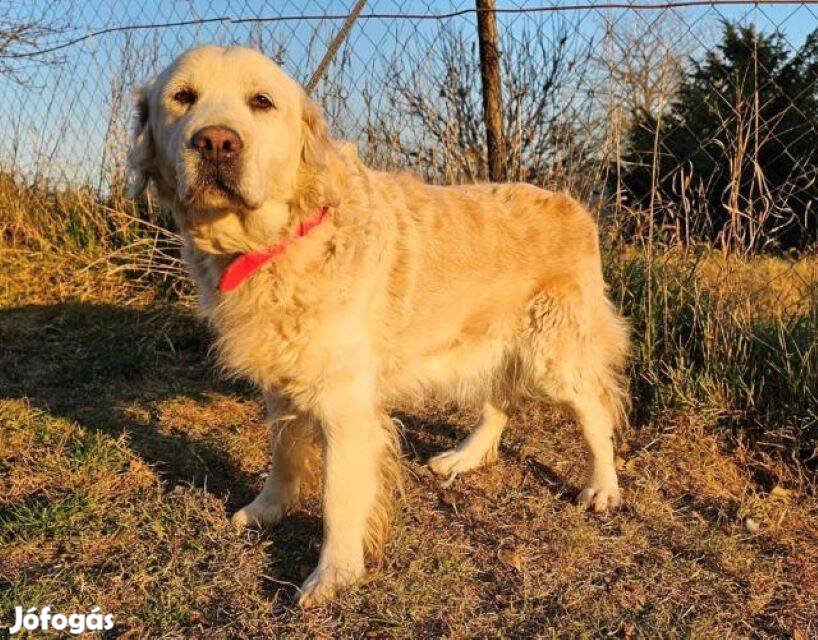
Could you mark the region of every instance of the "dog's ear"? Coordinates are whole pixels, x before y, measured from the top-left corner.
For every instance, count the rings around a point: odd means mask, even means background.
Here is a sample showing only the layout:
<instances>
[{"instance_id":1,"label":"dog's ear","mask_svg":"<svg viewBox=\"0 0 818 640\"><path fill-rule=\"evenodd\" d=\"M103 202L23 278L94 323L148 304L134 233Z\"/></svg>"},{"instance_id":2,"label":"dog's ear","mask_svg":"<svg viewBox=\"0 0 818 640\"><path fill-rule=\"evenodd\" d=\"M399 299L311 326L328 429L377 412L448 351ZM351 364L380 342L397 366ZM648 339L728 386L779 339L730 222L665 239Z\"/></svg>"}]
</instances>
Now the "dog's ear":
<instances>
[{"instance_id":1,"label":"dog's ear","mask_svg":"<svg viewBox=\"0 0 818 640\"><path fill-rule=\"evenodd\" d=\"M325 164L330 141L325 120L319 106L305 94L302 94L302 145L301 158L303 163L320 167Z\"/></svg>"},{"instance_id":2,"label":"dog's ear","mask_svg":"<svg viewBox=\"0 0 818 640\"><path fill-rule=\"evenodd\" d=\"M152 172L155 158L155 145L150 124L150 103L149 98L150 84L134 90L135 117L130 150L127 158L127 162L130 178L127 190L127 195L135 199L146 190Z\"/></svg>"},{"instance_id":3,"label":"dog's ear","mask_svg":"<svg viewBox=\"0 0 818 640\"><path fill-rule=\"evenodd\" d=\"M309 210L320 204L337 204L338 194L343 178L336 151L329 135L327 125L319 106L305 94L302 94L302 133L301 164L299 172L298 199L302 209Z\"/></svg>"}]
</instances>

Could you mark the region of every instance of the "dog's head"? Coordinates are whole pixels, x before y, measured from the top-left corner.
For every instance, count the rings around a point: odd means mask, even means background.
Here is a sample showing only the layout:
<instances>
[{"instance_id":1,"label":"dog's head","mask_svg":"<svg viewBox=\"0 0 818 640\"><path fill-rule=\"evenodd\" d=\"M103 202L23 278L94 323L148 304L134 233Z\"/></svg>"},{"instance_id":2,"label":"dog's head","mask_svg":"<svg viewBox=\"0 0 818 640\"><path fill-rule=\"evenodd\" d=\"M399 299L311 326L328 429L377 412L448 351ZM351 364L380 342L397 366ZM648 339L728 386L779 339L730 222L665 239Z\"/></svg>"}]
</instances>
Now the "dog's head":
<instances>
[{"instance_id":1,"label":"dog's head","mask_svg":"<svg viewBox=\"0 0 818 640\"><path fill-rule=\"evenodd\" d=\"M217 253L244 251L270 243L288 222L291 209L306 211L332 196L327 175L327 155L333 151L320 110L305 94L302 88L272 61L252 49L207 46L188 51L173 62L171 66L137 92L137 119L129 163L133 177L131 195L138 195L153 180L161 198L176 211L178 221L202 250Z\"/></svg>"}]
</instances>

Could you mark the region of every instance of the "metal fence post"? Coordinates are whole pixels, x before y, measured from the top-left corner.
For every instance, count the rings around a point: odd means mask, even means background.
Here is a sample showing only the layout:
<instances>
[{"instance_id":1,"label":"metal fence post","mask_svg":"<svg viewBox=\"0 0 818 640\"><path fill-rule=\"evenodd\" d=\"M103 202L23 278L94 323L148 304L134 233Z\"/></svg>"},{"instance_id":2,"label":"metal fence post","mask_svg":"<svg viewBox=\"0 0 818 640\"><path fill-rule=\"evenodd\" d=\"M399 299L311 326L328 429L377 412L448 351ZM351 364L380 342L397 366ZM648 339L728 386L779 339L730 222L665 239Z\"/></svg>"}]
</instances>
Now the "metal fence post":
<instances>
[{"instance_id":1,"label":"metal fence post","mask_svg":"<svg viewBox=\"0 0 818 640\"><path fill-rule=\"evenodd\" d=\"M498 182L504 180L505 174L502 110L502 100L500 78L498 36L494 0L476 0L483 105L488 161L489 177L491 181Z\"/></svg>"}]
</instances>

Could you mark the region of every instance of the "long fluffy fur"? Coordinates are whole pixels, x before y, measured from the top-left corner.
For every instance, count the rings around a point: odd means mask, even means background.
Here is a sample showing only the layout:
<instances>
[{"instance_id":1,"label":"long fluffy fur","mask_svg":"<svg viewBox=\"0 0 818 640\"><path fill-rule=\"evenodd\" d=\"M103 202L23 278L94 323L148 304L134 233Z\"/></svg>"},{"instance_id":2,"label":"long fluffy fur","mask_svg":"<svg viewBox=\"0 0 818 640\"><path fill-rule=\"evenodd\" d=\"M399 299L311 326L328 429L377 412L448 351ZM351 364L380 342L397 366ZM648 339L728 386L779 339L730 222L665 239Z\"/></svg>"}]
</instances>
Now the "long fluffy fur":
<instances>
[{"instance_id":1,"label":"long fluffy fur","mask_svg":"<svg viewBox=\"0 0 818 640\"><path fill-rule=\"evenodd\" d=\"M215 329L218 358L228 371L249 378L265 392L285 397L293 410L320 423L332 420L321 400L333 389L343 402L346 395L370 405L362 420L377 423L365 442L377 456L379 489L368 515L363 544L375 556L382 547L400 474L397 435L387 410L433 395L477 406L487 402L500 413L522 395L546 396L571 408L579 419L593 455L591 479L579 499L600 509L619 502L610 438L613 427L624 420L627 404L624 370L628 354L629 328L605 295L596 225L587 211L567 194L550 192L523 184L481 184L448 188L429 186L409 175L378 172L365 167L351 148L331 140L319 108L301 93L301 142L293 194L289 194L283 233L288 234L321 203L332 206L325 222L229 294L220 294L215 286L230 257L206 252L187 234L186 258L201 291L201 311ZM184 232L188 212L174 195L168 167L156 167L155 142L144 130L147 117L136 137L134 160L140 185L150 175L175 212ZM486 441L469 445L484 448L467 452L476 464L493 458L503 425L486 426ZM247 218L231 220L220 220L235 235L246 227ZM249 246L276 240L247 237ZM217 226L208 238L218 240ZM349 411L361 409L350 400ZM457 459L463 468L463 450Z\"/></svg>"}]
</instances>

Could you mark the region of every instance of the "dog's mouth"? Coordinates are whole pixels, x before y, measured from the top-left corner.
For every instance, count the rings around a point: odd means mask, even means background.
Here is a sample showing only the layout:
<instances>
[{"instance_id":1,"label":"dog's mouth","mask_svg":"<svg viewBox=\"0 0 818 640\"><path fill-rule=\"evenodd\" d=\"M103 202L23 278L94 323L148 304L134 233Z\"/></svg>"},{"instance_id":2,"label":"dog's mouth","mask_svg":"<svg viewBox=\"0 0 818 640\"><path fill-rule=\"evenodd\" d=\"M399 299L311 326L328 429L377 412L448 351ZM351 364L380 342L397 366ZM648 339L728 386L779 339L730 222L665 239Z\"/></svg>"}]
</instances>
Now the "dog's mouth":
<instances>
[{"instance_id":1,"label":"dog's mouth","mask_svg":"<svg viewBox=\"0 0 818 640\"><path fill-rule=\"evenodd\" d=\"M197 168L196 177L188 190L185 200L188 206L220 209L229 208L254 209L242 192L235 169L232 165L215 165L203 164Z\"/></svg>"}]
</instances>

